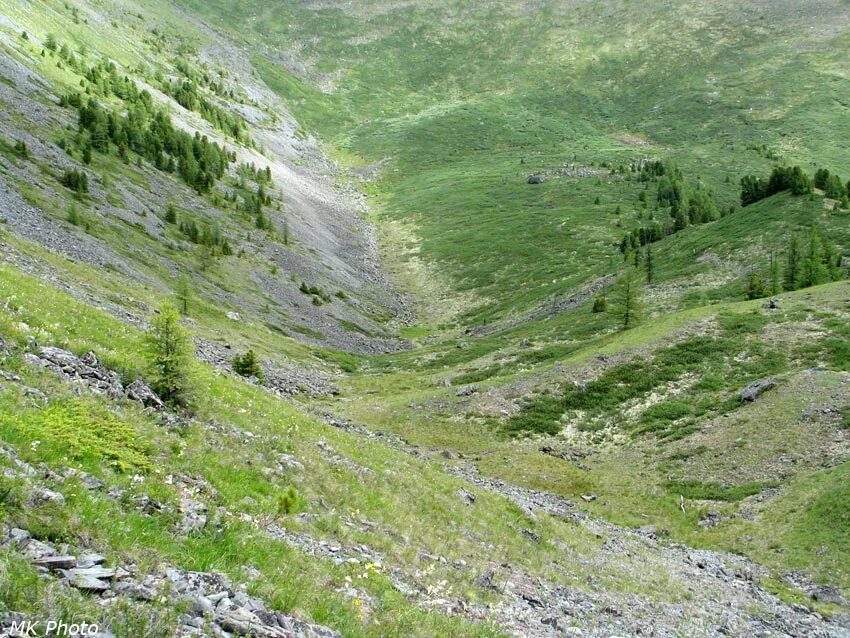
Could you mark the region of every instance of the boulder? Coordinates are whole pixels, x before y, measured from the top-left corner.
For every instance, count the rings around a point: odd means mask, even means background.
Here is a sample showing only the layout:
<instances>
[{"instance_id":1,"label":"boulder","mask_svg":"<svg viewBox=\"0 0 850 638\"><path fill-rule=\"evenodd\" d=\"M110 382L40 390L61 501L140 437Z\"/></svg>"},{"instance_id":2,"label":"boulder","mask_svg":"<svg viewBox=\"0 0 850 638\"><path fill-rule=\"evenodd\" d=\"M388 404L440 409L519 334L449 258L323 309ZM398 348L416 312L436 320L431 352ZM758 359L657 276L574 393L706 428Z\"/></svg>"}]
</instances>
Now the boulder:
<instances>
[{"instance_id":1,"label":"boulder","mask_svg":"<svg viewBox=\"0 0 850 638\"><path fill-rule=\"evenodd\" d=\"M82 578L105 579L112 579L116 574L116 570L96 565L89 567L72 569L68 570L68 577L72 579Z\"/></svg>"},{"instance_id":2,"label":"boulder","mask_svg":"<svg viewBox=\"0 0 850 638\"><path fill-rule=\"evenodd\" d=\"M741 390L740 395L741 402L752 402L759 398L759 396L768 390L772 389L776 384L775 380L771 378L765 378L753 382Z\"/></svg>"},{"instance_id":3,"label":"boulder","mask_svg":"<svg viewBox=\"0 0 850 638\"><path fill-rule=\"evenodd\" d=\"M155 392L142 380L137 379L125 388L125 396L129 399L143 404L144 406L152 408L158 411L165 409L165 405Z\"/></svg>"},{"instance_id":4,"label":"boulder","mask_svg":"<svg viewBox=\"0 0 850 638\"><path fill-rule=\"evenodd\" d=\"M527 184L539 184L544 183L545 179L543 175L536 174L534 175L530 175L527 179Z\"/></svg>"},{"instance_id":5,"label":"boulder","mask_svg":"<svg viewBox=\"0 0 850 638\"><path fill-rule=\"evenodd\" d=\"M475 502L476 498L474 494L463 488L461 488L456 491L456 495L463 500L469 504L473 504Z\"/></svg>"},{"instance_id":6,"label":"boulder","mask_svg":"<svg viewBox=\"0 0 850 638\"><path fill-rule=\"evenodd\" d=\"M488 569L477 577L475 583L480 587L484 589L491 589L495 588L494 585L495 573L492 569Z\"/></svg>"},{"instance_id":7,"label":"boulder","mask_svg":"<svg viewBox=\"0 0 850 638\"><path fill-rule=\"evenodd\" d=\"M69 579L69 584L74 587L83 591L92 592L94 593L103 592L109 589L109 584L102 580L90 576L80 575L75 575Z\"/></svg>"}]
</instances>

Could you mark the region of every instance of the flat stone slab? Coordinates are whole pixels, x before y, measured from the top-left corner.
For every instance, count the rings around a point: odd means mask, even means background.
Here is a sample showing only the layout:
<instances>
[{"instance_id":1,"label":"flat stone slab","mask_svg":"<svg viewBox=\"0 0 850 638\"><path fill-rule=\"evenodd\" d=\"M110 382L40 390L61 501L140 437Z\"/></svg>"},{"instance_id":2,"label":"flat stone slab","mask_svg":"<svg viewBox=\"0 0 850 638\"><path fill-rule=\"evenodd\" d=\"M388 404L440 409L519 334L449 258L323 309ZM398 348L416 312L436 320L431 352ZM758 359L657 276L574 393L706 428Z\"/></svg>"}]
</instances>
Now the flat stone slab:
<instances>
[{"instance_id":1,"label":"flat stone slab","mask_svg":"<svg viewBox=\"0 0 850 638\"><path fill-rule=\"evenodd\" d=\"M77 565L77 561L76 557L69 555L57 555L55 556L47 556L35 559L33 563L37 565L46 567L52 570L69 569L73 568Z\"/></svg>"},{"instance_id":2,"label":"flat stone slab","mask_svg":"<svg viewBox=\"0 0 850 638\"><path fill-rule=\"evenodd\" d=\"M104 579L110 579L114 577L116 573L114 569L101 567L100 565L82 569L80 568L68 570L68 576L71 578L81 577L85 578Z\"/></svg>"},{"instance_id":3,"label":"flat stone slab","mask_svg":"<svg viewBox=\"0 0 850 638\"><path fill-rule=\"evenodd\" d=\"M77 575L69 579L70 585L80 590L92 592L102 592L109 589L109 584L104 581L92 577L81 575Z\"/></svg>"}]
</instances>

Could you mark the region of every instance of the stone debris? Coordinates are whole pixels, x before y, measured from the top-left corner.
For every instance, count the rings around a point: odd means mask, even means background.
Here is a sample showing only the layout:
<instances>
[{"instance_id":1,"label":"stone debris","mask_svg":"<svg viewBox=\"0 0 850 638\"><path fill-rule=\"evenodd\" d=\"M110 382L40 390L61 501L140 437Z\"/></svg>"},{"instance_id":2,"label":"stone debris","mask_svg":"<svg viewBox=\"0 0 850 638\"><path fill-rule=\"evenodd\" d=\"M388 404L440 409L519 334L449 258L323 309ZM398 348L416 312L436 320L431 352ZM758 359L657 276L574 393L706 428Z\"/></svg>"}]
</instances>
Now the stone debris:
<instances>
[{"instance_id":1,"label":"stone debris","mask_svg":"<svg viewBox=\"0 0 850 638\"><path fill-rule=\"evenodd\" d=\"M291 396L305 395L312 398L335 395L340 392L327 374L319 370L302 366L273 364L264 360L261 364L264 378L262 382L254 381L279 394ZM199 338L195 338L195 344L196 354L199 359L223 370L233 372L232 366L234 351L230 346Z\"/></svg>"},{"instance_id":2,"label":"stone debris","mask_svg":"<svg viewBox=\"0 0 850 638\"><path fill-rule=\"evenodd\" d=\"M263 601L247 594L245 584L236 586L226 575L210 572L194 572L168 567L155 574L143 576L135 574L135 566L103 567L106 557L92 553L60 554L53 545L34 539L28 531L18 528L4 529L0 530L0 546L22 552L38 567L44 569L65 585L90 595L107 600L115 596L122 596L136 601L149 602L168 596L176 604L187 601L189 612L180 616L176 635L207 636L206 629L211 629L212 635L225 637L233 635L248 636L256 638L341 638L341 634L329 628L304 621L267 608ZM11 611L3 620L19 620L18 615ZM27 552L33 546L37 551ZM4 635L0 623L0 635Z\"/></svg>"},{"instance_id":3,"label":"stone debris","mask_svg":"<svg viewBox=\"0 0 850 638\"><path fill-rule=\"evenodd\" d=\"M152 389L140 379L135 380L125 388L118 373L107 368L101 364L94 353L90 351L80 357L60 348L46 346L40 348L37 355L30 352L24 354L24 359L31 364L47 369L70 380L84 385L94 392L104 394L113 399L126 398L158 411L165 410L165 405Z\"/></svg>"}]
</instances>

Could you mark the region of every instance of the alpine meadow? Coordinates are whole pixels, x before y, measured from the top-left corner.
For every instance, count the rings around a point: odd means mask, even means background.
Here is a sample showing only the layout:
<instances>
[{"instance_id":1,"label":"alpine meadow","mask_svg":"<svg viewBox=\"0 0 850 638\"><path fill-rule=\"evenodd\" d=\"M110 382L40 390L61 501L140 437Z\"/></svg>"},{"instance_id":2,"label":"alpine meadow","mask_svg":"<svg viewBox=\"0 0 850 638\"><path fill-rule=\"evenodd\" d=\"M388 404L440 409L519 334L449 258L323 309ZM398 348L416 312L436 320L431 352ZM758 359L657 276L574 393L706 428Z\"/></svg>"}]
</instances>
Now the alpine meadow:
<instances>
[{"instance_id":1,"label":"alpine meadow","mask_svg":"<svg viewBox=\"0 0 850 638\"><path fill-rule=\"evenodd\" d=\"M0 636L339 638L850 638L850 0L0 0Z\"/></svg>"}]
</instances>

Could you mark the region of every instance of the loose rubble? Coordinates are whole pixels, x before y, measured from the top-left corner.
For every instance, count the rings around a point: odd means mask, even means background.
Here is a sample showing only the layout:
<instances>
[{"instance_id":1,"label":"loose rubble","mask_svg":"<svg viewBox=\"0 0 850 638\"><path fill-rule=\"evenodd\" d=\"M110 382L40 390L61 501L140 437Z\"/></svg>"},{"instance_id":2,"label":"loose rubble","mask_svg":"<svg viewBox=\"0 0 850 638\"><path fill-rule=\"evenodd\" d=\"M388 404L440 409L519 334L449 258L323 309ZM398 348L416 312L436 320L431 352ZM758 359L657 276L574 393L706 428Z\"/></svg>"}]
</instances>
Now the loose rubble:
<instances>
[{"instance_id":1,"label":"loose rubble","mask_svg":"<svg viewBox=\"0 0 850 638\"><path fill-rule=\"evenodd\" d=\"M50 370L73 382L80 383L96 393L104 394L113 399L127 398L159 412L165 409L164 403L143 380L137 379L124 388L119 374L103 366L93 352L89 351L81 357L61 348L46 346L38 349L38 353L26 352L23 359L33 365Z\"/></svg>"},{"instance_id":2,"label":"loose rubble","mask_svg":"<svg viewBox=\"0 0 850 638\"><path fill-rule=\"evenodd\" d=\"M175 636L216 636L224 638L234 635L258 638L339 638L342 634L323 626L309 623L268 608L263 601L247 594L245 584L234 585L230 578L219 573L186 571L166 566L151 574L141 574L134 565L105 566L106 557L81 551L60 553L52 543L35 539L28 531L17 528L0 529L0 546L20 552L46 577L56 578L64 585L98 598L103 605L109 605L117 596L145 603L166 598L175 603L188 602L190 612L180 616ZM21 620L16 615L0 622L15 621Z\"/></svg>"}]
</instances>

